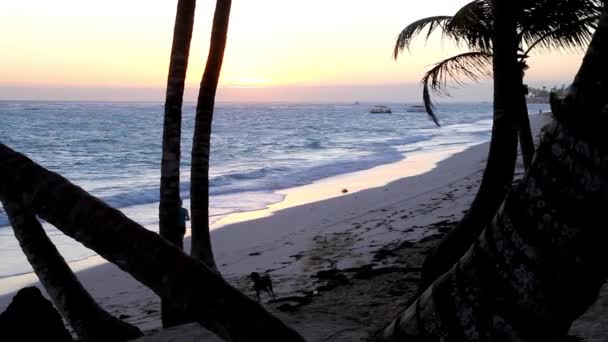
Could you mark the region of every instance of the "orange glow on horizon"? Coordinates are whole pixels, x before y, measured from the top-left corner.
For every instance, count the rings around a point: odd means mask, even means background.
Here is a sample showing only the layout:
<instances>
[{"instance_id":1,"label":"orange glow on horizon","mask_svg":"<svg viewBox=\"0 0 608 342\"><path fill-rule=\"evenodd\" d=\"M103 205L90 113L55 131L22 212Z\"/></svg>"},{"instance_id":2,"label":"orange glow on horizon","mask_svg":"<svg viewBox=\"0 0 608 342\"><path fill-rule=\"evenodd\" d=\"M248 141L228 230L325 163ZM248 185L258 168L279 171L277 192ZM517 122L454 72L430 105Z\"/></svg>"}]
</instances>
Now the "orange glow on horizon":
<instances>
[{"instance_id":1,"label":"orange glow on horizon","mask_svg":"<svg viewBox=\"0 0 608 342\"><path fill-rule=\"evenodd\" d=\"M220 84L225 87L257 87L307 85L343 85L417 83L425 70L436 61L458 52L451 44L442 44L437 40L416 43L411 54L406 53L395 62L391 55L395 37L406 24L426 16L452 13L469 0L429 0L415 5L401 0L386 0L381 3L359 0L313 0L306 2L275 0L233 0L229 37ZM22 0L0 2L0 30L5 33L0 41L0 86L165 87L172 38L176 1L116 0L97 2L74 0ZM205 65L213 6L213 2L198 2L187 83L198 86ZM533 79L571 77L580 60L579 54L570 56L554 56L533 58L528 76Z\"/></svg>"}]
</instances>

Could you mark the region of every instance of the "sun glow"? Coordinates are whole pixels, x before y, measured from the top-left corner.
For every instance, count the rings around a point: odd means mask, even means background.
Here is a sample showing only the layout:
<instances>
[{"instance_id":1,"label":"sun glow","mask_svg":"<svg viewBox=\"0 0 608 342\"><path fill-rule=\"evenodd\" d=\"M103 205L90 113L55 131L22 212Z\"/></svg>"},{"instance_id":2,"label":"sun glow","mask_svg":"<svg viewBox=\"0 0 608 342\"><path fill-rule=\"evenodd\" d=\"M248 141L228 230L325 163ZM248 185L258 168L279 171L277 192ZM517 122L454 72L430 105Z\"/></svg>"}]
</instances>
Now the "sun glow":
<instances>
[{"instance_id":1,"label":"sun glow","mask_svg":"<svg viewBox=\"0 0 608 342\"><path fill-rule=\"evenodd\" d=\"M238 78L226 80L222 85L226 87L239 88L257 88L272 85L272 82L266 79L253 77L238 77Z\"/></svg>"},{"instance_id":2,"label":"sun glow","mask_svg":"<svg viewBox=\"0 0 608 342\"><path fill-rule=\"evenodd\" d=\"M219 86L235 88L259 88L283 86L307 86L417 84L428 66L459 51L449 44L443 45L436 41L417 44L396 62L391 55L396 36L406 24L426 16L451 14L470 0L431 0L414 4L401 0L387 0L380 2L361 0L312 0L308 1L264 0L233 0L229 37ZM144 0L108 0L101 2L74 0L21 0L17 1L0 1L0 32L4 33L0 43L0 87L51 87L164 88L166 82L176 6L176 1ZM209 37L214 1L198 2L187 80L195 88L201 80L209 47ZM562 58L540 59L544 62L532 65L528 77L537 78L547 75L559 78L575 69L578 63L555 66ZM571 59L580 62L580 55Z\"/></svg>"}]
</instances>

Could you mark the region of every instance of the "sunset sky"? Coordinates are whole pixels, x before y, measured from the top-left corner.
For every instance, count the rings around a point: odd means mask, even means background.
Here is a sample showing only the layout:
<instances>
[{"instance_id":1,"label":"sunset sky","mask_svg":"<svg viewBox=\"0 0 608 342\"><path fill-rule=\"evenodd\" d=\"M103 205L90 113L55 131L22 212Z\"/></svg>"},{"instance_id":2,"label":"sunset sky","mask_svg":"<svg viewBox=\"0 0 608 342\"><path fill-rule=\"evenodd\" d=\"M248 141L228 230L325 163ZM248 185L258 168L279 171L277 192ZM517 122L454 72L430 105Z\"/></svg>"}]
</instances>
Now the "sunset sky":
<instances>
[{"instance_id":1,"label":"sunset sky","mask_svg":"<svg viewBox=\"0 0 608 342\"><path fill-rule=\"evenodd\" d=\"M467 0L434 0L416 1L394 0L369 1L359 0L233 0L229 39L221 81L220 99L227 100L247 99L247 92L263 92L260 88L275 89L303 88L309 90L310 101L323 96L329 88L357 89L367 93L372 89L384 89L391 94L402 91L418 93L416 84L426 67L442 58L458 52L453 46L435 40L426 44L421 42L396 62L390 57L395 37L406 24L423 17L441 14L452 14ZM21 0L0 2L0 99L37 98L43 99L68 97L74 100L86 92L88 99L124 99L125 91L136 99L158 96L166 81L176 2L163 0L116 0L94 1L72 0ZM188 77L188 85L195 89L201 77L207 52L214 1L198 1ZM581 54L561 53L532 58L527 80L531 82L550 82L571 79L580 62ZM269 96L278 101L288 99L274 90ZM319 87L326 90L314 92Z\"/></svg>"}]
</instances>

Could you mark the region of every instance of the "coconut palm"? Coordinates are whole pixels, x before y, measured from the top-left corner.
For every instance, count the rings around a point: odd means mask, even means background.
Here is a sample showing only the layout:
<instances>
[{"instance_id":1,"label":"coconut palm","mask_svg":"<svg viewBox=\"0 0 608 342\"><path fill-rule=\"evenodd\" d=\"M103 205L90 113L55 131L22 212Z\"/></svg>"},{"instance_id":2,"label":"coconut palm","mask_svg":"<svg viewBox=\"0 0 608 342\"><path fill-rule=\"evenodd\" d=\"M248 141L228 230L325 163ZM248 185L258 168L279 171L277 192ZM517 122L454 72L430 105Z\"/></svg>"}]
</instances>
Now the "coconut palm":
<instances>
[{"instance_id":1,"label":"coconut palm","mask_svg":"<svg viewBox=\"0 0 608 342\"><path fill-rule=\"evenodd\" d=\"M495 112L493 129L488 159L480 187L469 211L426 260L421 285L422 290L464 253L473 240L491 221L503 200L512 182L515 164L518 131L525 165L530 165L534 149L530 129L523 80L524 72L527 68L526 59L537 49L566 49L583 47L588 43L599 18L600 0L521 0L519 9L515 15L519 53L513 57L520 67L516 72L521 81L510 89L520 89L516 102L519 106L508 112ZM494 0L476 0L462 7L454 16L441 16L425 18L409 25L398 36L394 51L395 59L404 49L409 48L414 38L425 31L427 40L435 30L441 29L444 38L452 39L458 45L468 47L471 51L454 56L436 64L423 76L423 98L427 111L432 119L438 124L430 94L447 94L447 87L452 81L458 85L492 76L492 58L495 45L492 38L494 30L493 9Z\"/></svg>"},{"instance_id":2,"label":"coconut palm","mask_svg":"<svg viewBox=\"0 0 608 342\"><path fill-rule=\"evenodd\" d=\"M191 225L192 235L191 240L192 246L191 255L203 261L211 269L217 270L211 246L209 231L209 166L211 131L214 111L215 99L226 44L231 4L231 0L217 0L213 21L208 58L200 86L197 104L192 152L191 179Z\"/></svg>"},{"instance_id":3,"label":"coconut palm","mask_svg":"<svg viewBox=\"0 0 608 342\"><path fill-rule=\"evenodd\" d=\"M474 0L461 8L452 16L437 16L425 18L414 22L404 28L397 37L393 53L395 60L405 49L409 50L414 39L425 32L424 36L427 41L436 30L441 30L442 38L452 40L459 46L466 46L470 51L446 59L436 64L426 72L421 81L423 88L423 101L428 114L436 124L440 124L434 110L431 94L448 95L447 88L451 81L457 85L462 85L468 81L477 81L482 78L492 76L491 56L493 49L492 35L494 26L492 12L494 0ZM520 52L517 57L521 67L522 77L528 67L526 62L532 52L538 50L575 49L586 48L599 19L602 0L526 0L521 2L521 6L516 16Z\"/></svg>"},{"instance_id":4,"label":"coconut palm","mask_svg":"<svg viewBox=\"0 0 608 342\"><path fill-rule=\"evenodd\" d=\"M605 133L608 128L608 67L605 62L608 57L608 12L604 12L581 67L565 100L553 100L552 109L557 118L545 131L532 166L522 182L507 197L496 218L472 245L468 251L449 271L439 278L405 311L379 333L379 341L440 341L557 341L564 337L573 321L591 305L608 274L606 266L608 235L598 222L605 222L604 210L608 204L608 165L607 138ZM495 77L497 85L509 85L501 78L510 76L500 70L506 62L499 46L508 44L509 39L498 39L495 46ZM503 16L508 13L512 2L497 0L496 11ZM497 33L516 21L496 16Z\"/></svg>"},{"instance_id":5,"label":"coconut palm","mask_svg":"<svg viewBox=\"0 0 608 342\"><path fill-rule=\"evenodd\" d=\"M268 312L259 304L228 284L222 277L200 261L185 254L178 248L155 233L150 231L128 218L122 213L84 191L56 173L50 172L21 154L0 143L0 201L20 196L29 199L32 210L35 214L130 274L161 297L165 298L196 321L227 341L304 341L301 336Z\"/></svg>"},{"instance_id":6,"label":"coconut palm","mask_svg":"<svg viewBox=\"0 0 608 342\"><path fill-rule=\"evenodd\" d=\"M166 93L163 134L159 214L159 231L160 235L181 249L183 245L183 239L184 235L183 228L177 225L180 206L180 179L181 137L182 110L185 81L188 64L188 59L193 29L196 0L179 0L177 7ZM163 326L167 327L188 321L169 306L165 300L161 300L161 309Z\"/></svg>"},{"instance_id":7,"label":"coconut palm","mask_svg":"<svg viewBox=\"0 0 608 342\"><path fill-rule=\"evenodd\" d=\"M159 229L161 235L180 248L183 246L183 233L178 231L176 224L179 209L180 185L181 127L183 98L190 46L193 28L196 0L178 0L177 10L166 92L165 111L163 129L163 149L162 154L159 216L160 220Z\"/></svg>"},{"instance_id":8,"label":"coconut palm","mask_svg":"<svg viewBox=\"0 0 608 342\"><path fill-rule=\"evenodd\" d=\"M99 306L79 281L47 235L23 196L3 197L2 202L11 223L15 235L22 249L44 288L59 311L74 330L81 341L124 341L133 339L143 336L142 332L137 328L111 315Z\"/></svg>"},{"instance_id":9,"label":"coconut palm","mask_svg":"<svg viewBox=\"0 0 608 342\"><path fill-rule=\"evenodd\" d=\"M426 18L411 24L400 33L395 46L394 54L395 58L405 48L410 46L412 39L428 27L427 39L434 30L440 28L446 38L453 39L458 45L466 45L471 51L454 56L436 64L423 76L423 101L430 116L438 124L431 98L431 93L447 95L447 85L451 82L461 85L467 81L476 81L484 77L491 77L491 65L492 41L491 37L493 26L491 18L492 0L476 0L462 7L453 17L446 16ZM516 15L518 22L518 34L521 52L518 57L521 68L521 90L519 102L519 134L524 166L528 168L532 160L534 148L530 127L526 102L527 88L523 83L523 77L528 67L527 60L532 52L538 49L543 50L583 48L588 44L599 17L600 0L565 0L551 1L527 0L522 2L521 12Z\"/></svg>"}]
</instances>

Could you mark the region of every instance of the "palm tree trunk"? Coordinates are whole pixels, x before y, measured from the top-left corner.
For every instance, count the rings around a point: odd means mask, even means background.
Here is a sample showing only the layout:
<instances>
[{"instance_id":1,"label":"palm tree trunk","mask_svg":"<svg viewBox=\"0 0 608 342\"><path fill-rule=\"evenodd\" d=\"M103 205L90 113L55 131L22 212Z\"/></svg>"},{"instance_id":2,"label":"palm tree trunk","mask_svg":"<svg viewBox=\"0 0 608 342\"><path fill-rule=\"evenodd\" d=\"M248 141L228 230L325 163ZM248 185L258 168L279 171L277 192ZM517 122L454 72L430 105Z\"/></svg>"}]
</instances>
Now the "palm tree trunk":
<instances>
[{"instance_id":1,"label":"palm tree trunk","mask_svg":"<svg viewBox=\"0 0 608 342\"><path fill-rule=\"evenodd\" d=\"M33 269L55 305L76 333L81 341L125 341L143 336L142 332L137 328L114 317L100 307L81 284L51 241L33 213L22 201L16 198L3 198L3 205L10 220L15 235Z\"/></svg>"},{"instance_id":2,"label":"palm tree trunk","mask_svg":"<svg viewBox=\"0 0 608 342\"><path fill-rule=\"evenodd\" d=\"M523 77L524 73L522 69L522 75L520 83L521 94L519 102L519 108L518 112L520 116L519 123L519 139L524 168L527 172L531 166L535 149L533 137L530 124L529 115L526 98L527 92L527 88L523 82Z\"/></svg>"},{"instance_id":3,"label":"palm tree trunk","mask_svg":"<svg viewBox=\"0 0 608 342\"><path fill-rule=\"evenodd\" d=\"M530 169L532 162L535 150L534 142L530 124L529 116L529 112L527 106L527 102L524 96L520 103L521 109L521 117L519 129L519 137L520 145L524 167L526 171Z\"/></svg>"},{"instance_id":4,"label":"palm tree trunk","mask_svg":"<svg viewBox=\"0 0 608 342\"><path fill-rule=\"evenodd\" d=\"M184 234L183 227L177 227L180 204L180 188L181 130L183 98L190 46L192 37L196 0L178 0L167 85L163 129L163 140L161 170L160 199L159 210L159 229L160 235L179 248L183 248L183 240ZM161 300L161 314L164 328L188 322L189 321L178 312L172 310L165 300Z\"/></svg>"},{"instance_id":5,"label":"palm tree trunk","mask_svg":"<svg viewBox=\"0 0 608 342\"><path fill-rule=\"evenodd\" d=\"M34 213L120 268L186 313L195 320L227 341L303 341L302 337L266 311L260 305L229 285L222 277L199 261L187 255L161 237L129 219L122 213L84 191L57 174L43 168L24 156L0 143L0 200L18 196L30 199Z\"/></svg>"},{"instance_id":6,"label":"palm tree trunk","mask_svg":"<svg viewBox=\"0 0 608 342\"><path fill-rule=\"evenodd\" d=\"M441 277L405 312L382 332L382 341L400 341L407 337L448 338L449 341L558 341L566 334L571 324L594 300L607 275L604 261L608 257L605 246L608 241L607 233L598 229L597 222L603 222L608 195L606 178L597 177L608 172L606 166L595 165L583 166L591 160L598 149L577 139L564 126L556 125L539 148L535 162L524 182L507 199L496 219L451 270ZM583 147L588 153L572 153Z\"/></svg>"},{"instance_id":7,"label":"palm tree trunk","mask_svg":"<svg viewBox=\"0 0 608 342\"><path fill-rule=\"evenodd\" d=\"M524 180L507 198L496 218L458 262L380 333L379 340L384 341L437 341L441 338L451 341L556 341L566 334L571 324L595 299L608 274L605 262L608 257L608 233L598 222L605 222L605 209L608 205L608 142L605 132L608 127L608 65L604 62L608 56L608 16L604 13L581 68L566 99L552 108L559 119L546 129L532 166ZM497 2L497 12L504 15L505 6L514 6L502 0ZM505 19L497 16L497 27L503 27ZM502 65L501 58L497 56L498 68ZM507 75L496 74L496 81Z\"/></svg>"},{"instance_id":8,"label":"palm tree trunk","mask_svg":"<svg viewBox=\"0 0 608 342\"><path fill-rule=\"evenodd\" d=\"M511 187L517 154L517 132L512 115L501 113L494 118L491 142L486 166L479 189L468 211L454 228L441 240L439 244L425 260L423 267L419 291L426 289L435 279L449 269L466 251L479 234L491 221Z\"/></svg>"},{"instance_id":9,"label":"palm tree trunk","mask_svg":"<svg viewBox=\"0 0 608 342\"><path fill-rule=\"evenodd\" d=\"M198 96L192 152L191 181L191 200L192 256L201 260L213 270L217 269L213 255L209 232L209 163L211 132L216 93L226 44L231 4L231 0L217 0L214 16L208 57Z\"/></svg>"},{"instance_id":10,"label":"palm tree trunk","mask_svg":"<svg viewBox=\"0 0 608 342\"><path fill-rule=\"evenodd\" d=\"M519 119L516 114L520 113L521 96L517 90L521 89L521 77L511 78L508 83L494 83L494 107L493 126L488 157L480 186L469 210L460 221L455 228L450 231L427 258L424 263L421 282L419 286L419 295L438 277L449 269L468 249L481 232L492 220L511 187L513 179L517 155L518 129ZM494 74L498 73L500 77L504 77L504 72L511 72L515 76L519 74L519 66L513 66L517 59L517 41L513 47L513 37L509 37L509 55L513 60L509 62L509 68L505 71L504 67L498 68L494 61Z\"/></svg>"}]
</instances>

